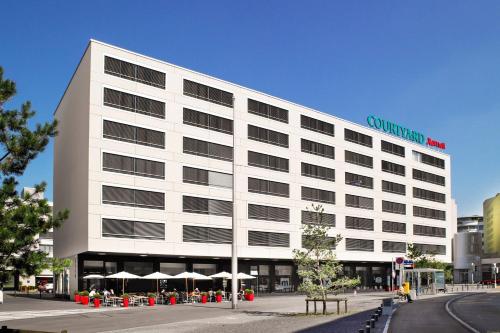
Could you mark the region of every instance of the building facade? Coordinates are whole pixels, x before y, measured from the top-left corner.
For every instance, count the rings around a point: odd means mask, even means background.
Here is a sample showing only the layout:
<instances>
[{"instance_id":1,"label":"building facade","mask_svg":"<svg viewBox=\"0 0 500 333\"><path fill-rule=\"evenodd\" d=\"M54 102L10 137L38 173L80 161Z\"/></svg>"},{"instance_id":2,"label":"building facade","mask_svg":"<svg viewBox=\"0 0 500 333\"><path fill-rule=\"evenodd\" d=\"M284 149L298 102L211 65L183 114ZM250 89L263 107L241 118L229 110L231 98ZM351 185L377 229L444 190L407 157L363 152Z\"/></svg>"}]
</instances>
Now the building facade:
<instances>
[{"instance_id":1,"label":"building facade","mask_svg":"<svg viewBox=\"0 0 500 333\"><path fill-rule=\"evenodd\" d=\"M483 204L484 228L484 247L482 260L483 268L483 278L489 280L493 279L492 269L493 263L500 267L500 193L495 196L484 201Z\"/></svg>"},{"instance_id":2,"label":"building facade","mask_svg":"<svg viewBox=\"0 0 500 333\"><path fill-rule=\"evenodd\" d=\"M482 266L481 259L483 252L483 216L472 215L474 216L459 217L457 220L457 234L455 234L453 241L453 255L454 277L454 283L470 283L482 281L482 271L488 268Z\"/></svg>"},{"instance_id":3,"label":"building facade","mask_svg":"<svg viewBox=\"0 0 500 333\"><path fill-rule=\"evenodd\" d=\"M57 257L73 258L72 289L87 287L81 276L91 273L108 274L124 270L140 275L160 271L170 274L193 270L206 275L230 268L233 217L236 223L239 270L257 276L250 286L261 292L294 290L298 282L291 251L301 247L301 225L312 222L307 210L311 203L322 203L333 235L340 234L344 237L336 249L337 257L344 263L346 275L360 276L364 286L388 286L392 259L404 255L409 242L416 244L426 253L436 253L438 259L451 263L451 240L456 228L456 207L451 197L450 156L427 146L418 133L374 117L368 117L369 128L231 83L96 41L91 40L55 112L59 125L54 152L54 198L56 210L67 208L71 211L70 218L55 234L55 252ZM129 288L139 288L140 281L129 281Z\"/></svg>"}]
</instances>

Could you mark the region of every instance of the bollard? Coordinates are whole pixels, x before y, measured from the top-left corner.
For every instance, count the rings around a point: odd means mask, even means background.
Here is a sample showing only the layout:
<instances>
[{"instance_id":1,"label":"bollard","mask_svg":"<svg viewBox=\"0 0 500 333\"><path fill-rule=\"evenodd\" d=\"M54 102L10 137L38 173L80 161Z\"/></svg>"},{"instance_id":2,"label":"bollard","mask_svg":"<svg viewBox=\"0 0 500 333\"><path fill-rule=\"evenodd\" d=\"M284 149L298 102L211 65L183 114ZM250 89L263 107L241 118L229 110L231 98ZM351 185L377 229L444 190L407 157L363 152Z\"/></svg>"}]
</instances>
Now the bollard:
<instances>
[{"instance_id":1,"label":"bollard","mask_svg":"<svg viewBox=\"0 0 500 333\"><path fill-rule=\"evenodd\" d=\"M371 319L370 322L370 324L371 328L375 328L375 319Z\"/></svg>"},{"instance_id":2,"label":"bollard","mask_svg":"<svg viewBox=\"0 0 500 333\"><path fill-rule=\"evenodd\" d=\"M358 333L365 333L364 329L360 329L359 328Z\"/></svg>"},{"instance_id":3,"label":"bollard","mask_svg":"<svg viewBox=\"0 0 500 333\"><path fill-rule=\"evenodd\" d=\"M365 333L370 333L370 325L366 325L365 328Z\"/></svg>"},{"instance_id":4,"label":"bollard","mask_svg":"<svg viewBox=\"0 0 500 333\"><path fill-rule=\"evenodd\" d=\"M378 314L374 314L373 316L372 314L372 319L375 319L375 321L378 321Z\"/></svg>"}]
</instances>

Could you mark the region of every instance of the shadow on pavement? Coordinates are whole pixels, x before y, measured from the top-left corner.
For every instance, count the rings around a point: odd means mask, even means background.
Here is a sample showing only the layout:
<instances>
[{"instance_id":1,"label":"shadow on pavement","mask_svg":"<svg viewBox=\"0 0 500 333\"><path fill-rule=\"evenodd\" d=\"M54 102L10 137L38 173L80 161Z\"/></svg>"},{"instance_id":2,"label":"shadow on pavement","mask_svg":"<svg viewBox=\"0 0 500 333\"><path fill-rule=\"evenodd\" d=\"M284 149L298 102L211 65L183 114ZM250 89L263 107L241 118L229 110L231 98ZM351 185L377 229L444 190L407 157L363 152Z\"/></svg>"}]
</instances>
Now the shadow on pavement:
<instances>
[{"instance_id":1,"label":"shadow on pavement","mask_svg":"<svg viewBox=\"0 0 500 333\"><path fill-rule=\"evenodd\" d=\"M338 333L347 333L358 332L358 328L359 329L363 327L365 322L374 312L376 308L369 310L365 311L354 314L336 318L329 322L314 326L304 329L296 331L302 333L329 333L333 332Z\"/></svg>"}]
</instances>

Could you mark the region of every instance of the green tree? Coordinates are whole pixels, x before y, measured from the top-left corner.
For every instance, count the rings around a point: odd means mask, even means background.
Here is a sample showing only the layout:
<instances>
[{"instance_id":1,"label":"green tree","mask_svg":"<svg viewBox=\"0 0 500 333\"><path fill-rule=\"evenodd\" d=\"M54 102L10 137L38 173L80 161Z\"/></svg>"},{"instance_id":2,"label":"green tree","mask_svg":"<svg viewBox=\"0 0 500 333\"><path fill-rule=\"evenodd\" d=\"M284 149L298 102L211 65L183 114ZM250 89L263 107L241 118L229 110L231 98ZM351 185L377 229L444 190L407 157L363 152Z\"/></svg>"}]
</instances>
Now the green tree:
<instances>
[{"instance_id":1,"label":"green tree","mask_svg":"<svg viewBox=\"0 0 500 333\"><path fill-rule=\"evenodd\" d=\"M51 265L51 269L54 275L54 292L60 292L59 287L59 279L61 275L62 274L69 268L70 268L72 264L72 260L68 258L52 258L51 262L50 260ZM63 290L61 290L62 293L66 292Z\"/></svg>"},{"instance_id":2,"label":"green tree","mask_svg":"<svg viewBox=\"0 0 500 333\"><path fill-rule=\"evenodd\" d=\"M326 299L328 294L337 292L340 289L354 287L360 283L359 277L354 279L347 277L343 275L343 266L336 258L334 251L335 248L342 238L339 234L334 237L328 236L328 232L331 227L324 219L324 208L320 205L311 204L311 209L307 209L311 223L303 225L302 244L303 249L294 249L294 260L298 268L298 274L302 281L299 287L299 291L305 292L307 296L322 299Z\"/></svg>"},{"instance_id":3,"label":"green tree","mask_svg":"<svg viewBox=\"0 0 500 333\"><path fill-rule=\"evenodd\" d=\"M16 190L17 182L16 177L21 176L31 161L36 158L39 153L43 152L48 143L50 138L56 135L56 121L38 124L31 130L27 124L35 114L29 101L23 103L20 109L5 110L4 106L16 93L16 83L3 77L3 68L0 67L0 174L1 179L0 196L0 291L15 271L21 275L33 275L50 266L45 252L38 250L39 241L37 235L48 232L52 228L58 228L70 213L66 210L53 214L47 200L41 198L40 194L45 191L47 185L43 182L36 185L34 193L25 193L24 197L20 196Z\"/></svg>"},{"instance_id":4,"label":"green tree","mask_svg":"<svg viewBox=\"0 0 500 333\"><path fill-rule=\"evenodd\" d=\"M407 246L407 256L415 262L415 268L429 268L440 269L444 271L445 281L450 284L453 280L453 265L440 261L435 258L436 253L431 253L425 254L413 244L409 243Z\"/></svg>"}]
</instances>

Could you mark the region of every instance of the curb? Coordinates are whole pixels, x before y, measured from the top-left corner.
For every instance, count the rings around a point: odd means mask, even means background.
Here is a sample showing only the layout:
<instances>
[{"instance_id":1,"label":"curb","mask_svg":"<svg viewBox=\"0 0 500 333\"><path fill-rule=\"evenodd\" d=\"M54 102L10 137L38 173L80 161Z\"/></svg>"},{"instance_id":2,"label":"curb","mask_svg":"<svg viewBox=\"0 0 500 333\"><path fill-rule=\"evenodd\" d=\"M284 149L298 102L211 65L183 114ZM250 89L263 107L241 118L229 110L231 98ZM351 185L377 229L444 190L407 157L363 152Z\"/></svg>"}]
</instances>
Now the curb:
<instances>
[{"instance_id":1,"label":"curb","mask_svg":"<svg viewBox=\"0 0 500 333\"><path fill-rule=\"evenodd\" d=\"M445 309L449 315L472 333L480 333L480 331L474 328L463 320L461 319L450 310L450 304L458 300L469 296L479 295L482 293L473 293L475 294L457 296L447 301L445 305Z\"/></svg>"}]
</instances>

